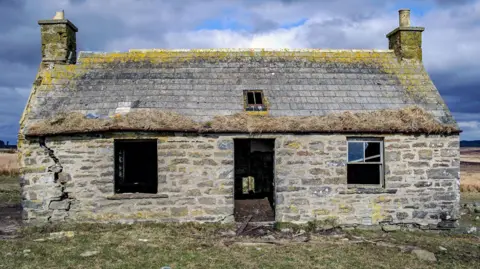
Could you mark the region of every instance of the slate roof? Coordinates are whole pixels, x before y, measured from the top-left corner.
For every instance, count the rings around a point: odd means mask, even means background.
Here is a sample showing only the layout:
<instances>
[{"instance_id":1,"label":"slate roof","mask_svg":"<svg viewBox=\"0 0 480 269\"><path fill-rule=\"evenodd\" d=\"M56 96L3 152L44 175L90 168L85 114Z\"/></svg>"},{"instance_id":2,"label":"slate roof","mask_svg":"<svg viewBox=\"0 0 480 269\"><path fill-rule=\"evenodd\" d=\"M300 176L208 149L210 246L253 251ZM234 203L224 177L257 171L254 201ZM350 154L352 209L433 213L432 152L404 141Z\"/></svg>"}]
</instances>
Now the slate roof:
<instances>
[{"instance_id":1,"label":"slate roof","mask_svg":"<svg viewBox=\"0 0 480 269\"><path fill-rule=\"evenodd\" d=\"M27 110L26 120L33 121L49 118L60 112L73 112L90 113L100 116L110 116L118 112L119 107L146 108L174 111L198 121L206 121L217 115L232 115L244 110L243 90L262 90L268 102L268 113L272 116L319 116L343 111L362 112L384 109L395 109L416 105L431 113L442 123L456 123L421 63L398 61L393 50L307 50L155 50L106 53L80 52L76 65L52 65L39 73Z\"/></svg>"}]
</instances>

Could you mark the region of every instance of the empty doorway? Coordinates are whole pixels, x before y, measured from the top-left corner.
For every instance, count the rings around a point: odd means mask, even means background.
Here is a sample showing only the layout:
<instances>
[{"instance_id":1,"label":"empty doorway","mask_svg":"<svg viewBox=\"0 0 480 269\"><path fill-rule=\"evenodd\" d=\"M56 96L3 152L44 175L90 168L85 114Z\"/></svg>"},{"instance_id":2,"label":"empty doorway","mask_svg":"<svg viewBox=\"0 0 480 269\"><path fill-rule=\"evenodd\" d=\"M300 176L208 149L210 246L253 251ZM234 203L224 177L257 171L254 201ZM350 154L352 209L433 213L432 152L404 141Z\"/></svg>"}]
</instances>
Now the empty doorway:
<instances>
[{"instance_id":1,"label":"empty doorway","mask_svg":"<svg viewBox=\"0 0 480 269\"><path fill-rule=\"evenodd\" d=\"M234 188L235 210L235 220L242 223L250 214L252 217L251 222L275 221L274 186L274 139L234 139L235 178Z\"/></svg>"}]
</instances>

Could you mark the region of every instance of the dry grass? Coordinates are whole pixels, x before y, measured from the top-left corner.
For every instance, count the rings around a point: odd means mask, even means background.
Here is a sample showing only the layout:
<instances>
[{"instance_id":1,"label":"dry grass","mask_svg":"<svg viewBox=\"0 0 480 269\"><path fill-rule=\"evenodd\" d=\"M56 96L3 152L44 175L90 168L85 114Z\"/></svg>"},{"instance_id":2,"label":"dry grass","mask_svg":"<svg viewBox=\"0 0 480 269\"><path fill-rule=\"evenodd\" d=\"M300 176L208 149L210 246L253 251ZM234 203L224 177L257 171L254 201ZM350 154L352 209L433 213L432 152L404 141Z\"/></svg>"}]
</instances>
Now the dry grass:
<instances>
[{"instance_id":1,"label":"dry grass","mask_svg":"<svg viewBox=\"0 0 480 269\"><path fill-rule=\"evenodd\" d=\"M466 172L468 173L462 173L461 176L460 188L461 192L480 192L480 173L470 173Z\"/></svg>"},{"instance_id":2,"label":"dry grass","mask_svg":"<svg viewBox=\"0 0 480 269\"><path fill-rule=\"evenodd\" d=\"M169 112L150 110L146 109L128 113L122 116L118 115L114 117L105 119L101 118L97 119L89 119L80 113L62 113L51 119L45 120L34 124L28 128L27 134L32 135L42 135L68 133L84 133L100 131L117 130L127 130L164 131L168 130L191 131L198 129L198 124L186 117L173 112Z\"/></svg>"},{"instance_id":3,"label":"dry grass","mask_svg":"<svg viewBox=\"0 0 480 269\"><path fill-rule=\"evenodd\" d=\"M409 107L399 110L381 110L370 112L353 113L349 112L331 114L323 116L289 117L277 117L257 115L250 115L246 113L241 113L229 116L217 116L211 121L202 123L196 122L187 117L171 112L143 109L139 109L123 115L105 119L87 119L83 114L77 113L59 114L55 118L41 121L33 124L27 129L26 134L36 136L56 134L79 133L120 130L159 131L225 132L244 132L251 133L274 132L364 132L393 133L439 133L446 134L458 132L457 127L439 123L433 116L422 109L417 107Z\"/></svg>"},{"instance_id":4,"label":"dry grass","mask_svg":"<svg viewBox=\"0 0 480 269\"><path fill-rule=\"evenodd\" d=\"M17 154L15 153L0 153L0 176L8 176L10 177L15 176L19 174L19 168L17 160Z\"/></svg>"},{"instance_id":5,"label":"dry grass","mask_svg":"<svg viewBox=\"0 0 480 269\"><path fill-rule=\"evenodd\" d=\"M220 237L216 231L221 227L193 224L181 224L87 225L83 224L62 228L76 232L73 238L48 240L48 231L27 231L22 238L0 242L0 268L159 268L169 265L172 269L181 268L237 268L241 269L256 268L478 268L480 264L480 255L478 247L478 239L472 236L449 236L432 233L413 233L399 232L387 234L380 232L363 232L352 231L344 236L361 236L367 240L387 242L393 244L414 245L435 253L438 261L434 263L420 260L413 254L400 251L396 248L382 246L371 243L358 243L342 240L342 237L314 236L310 242L298 243L290 243L282 241L282 245L261 245L246 246L231 244L232 240L254 242L260 239ZM88 257L80 256L86 251L96 251L95 255ZM439 246L445 247L447 251L439 251Z\"/></svg>"},{"instance_id":6,"label":"dry grass","mask_svg":"<svg viewBox=\"0 0 480 269\"><path fill-rule=\"evenodd\" d=\"M480 192L480 148L461 148L461 173L460 190L463 192Z\"/></svg>"}]
</instances>

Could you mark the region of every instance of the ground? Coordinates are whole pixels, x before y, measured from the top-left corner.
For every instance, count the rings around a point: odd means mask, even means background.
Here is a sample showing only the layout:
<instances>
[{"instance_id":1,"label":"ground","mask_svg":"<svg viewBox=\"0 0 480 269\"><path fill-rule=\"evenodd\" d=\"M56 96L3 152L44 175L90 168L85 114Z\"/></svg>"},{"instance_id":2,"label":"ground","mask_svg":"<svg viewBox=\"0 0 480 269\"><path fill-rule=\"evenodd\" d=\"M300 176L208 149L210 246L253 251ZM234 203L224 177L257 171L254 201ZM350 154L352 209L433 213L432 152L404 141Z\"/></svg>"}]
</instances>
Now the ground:
<instances>
[{"instance_id":1,"label":"ground","mask_svg":"<svg viewBox=\"0 0 480 269\"><path fill-rule=\"evenodd\" d=\"M0 268L160 268L166 265L175 268L370 268L480 268L480 237L473 235L462 235L455 233L411 232L396 231L392 232L356 230L347 231L331 230L327 232L315 232L287 229L282 231L270 229L256 230L254 236L234 236L236 227L186 224L182 225L164 224L106 225L81 224L72 226L52 226L41 228L25 228L12 237L9 233L20 220L20 194L15 164L16 156L3 154L0 158L0 261ZM471 204L480 200L480 178L480 150L462 150L462 204ZM474 226L480 226L480 220L476 219L478 214L465 213L461 221ZM428 259L433 254L436 262L420 259L418 255Z\"/></svg>"},{"instance_id":2,"label":"ground","mask_svg":"<svg viewBox=\"0 0 480 269\"><path fill-rule=\"evenodd\" d=\"M327 235L315 233L308 236L300 231L283 235L279 232L260 237L237 237L225 231L225 227L187 224L182 225L162 224L107 225L82 225L53 228L49 231L25 231L23 237L12 240L0 241L0 268L161 268L166 265L175 268L480 268L480 239L470 235L443 235L427 232L422 233L367 231L331 232ZM437 261L423 260L415 254L415 250L425 254L423 258L433 258ZM59 230L75 232L52 233Z\"/></svg>"}]
</instances>

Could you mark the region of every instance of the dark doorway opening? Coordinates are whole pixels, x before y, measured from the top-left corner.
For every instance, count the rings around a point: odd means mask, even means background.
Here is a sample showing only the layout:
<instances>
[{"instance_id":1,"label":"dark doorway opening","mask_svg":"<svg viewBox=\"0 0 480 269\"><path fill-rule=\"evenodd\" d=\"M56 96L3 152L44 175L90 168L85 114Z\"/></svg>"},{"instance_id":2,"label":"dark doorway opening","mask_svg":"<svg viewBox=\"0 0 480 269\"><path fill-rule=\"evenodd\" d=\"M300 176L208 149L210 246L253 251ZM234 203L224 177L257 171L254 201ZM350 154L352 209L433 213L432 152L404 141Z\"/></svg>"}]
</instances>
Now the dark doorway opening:
<instances>
[{"instance_id":1,"label":"dark doorway opening","mask_svg":"<svg viewBox=\"0 0 480 269\"><path fill-rule=\"evenodd\" d=\"M235 177L235 188L234 192L235 204L235 221L242 222L250 215L252 215L251 222L271 221L275 221L274 186L274 139L234 139Z\"/></svg>"},{"instance_id":2,"label":"dark doorway opening","mask_svg":"<svg viewBox=\"0 0 480 269\"><path fill-rule=\"evenodd\" d=\"M157 168L158 164L157 157L157 140L116 140L114 145L115 147L115 193L157 193L158 180L158 175Z\"/></svg>"}]
</instances>

